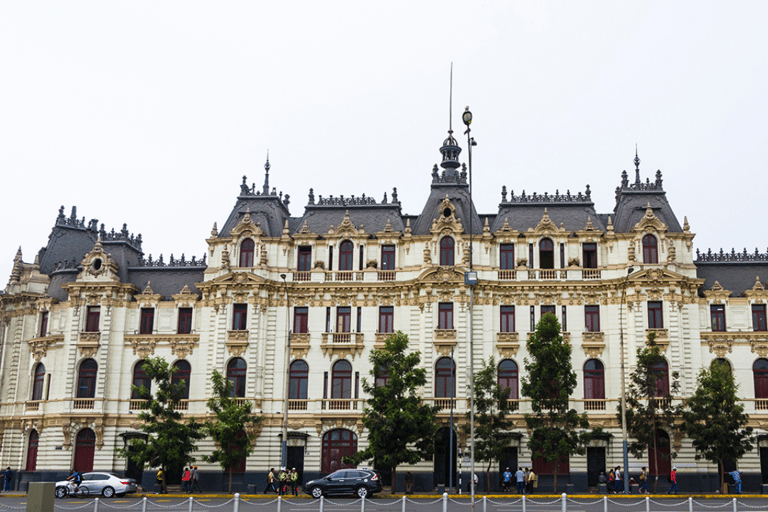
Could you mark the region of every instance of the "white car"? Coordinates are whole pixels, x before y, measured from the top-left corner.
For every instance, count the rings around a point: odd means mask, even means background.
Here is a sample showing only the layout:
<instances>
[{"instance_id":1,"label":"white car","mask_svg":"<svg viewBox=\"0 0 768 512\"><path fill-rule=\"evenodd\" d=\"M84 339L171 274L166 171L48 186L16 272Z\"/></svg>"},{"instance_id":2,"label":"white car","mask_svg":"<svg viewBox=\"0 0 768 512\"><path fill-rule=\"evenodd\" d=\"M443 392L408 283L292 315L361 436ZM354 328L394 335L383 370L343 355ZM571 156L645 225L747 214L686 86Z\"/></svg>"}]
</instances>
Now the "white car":
<instances>
[{"instance_id":1,"label":"white car","mask_svg":"<svg viewBox=\"0 0 768 512\"><path fill-rule=\"evenodd\" d=\"M100 472L82 473L82 482L80 485L80 490L76 493L73 492L74 487L71 482L66 480L57 482L55 489L55 496L60 499L70 495L76 496L93 495L101 495L106 498L110 498L116 496L120 497L128 493L132 493L136 492L138 487L136 480L129 478L124 478L110 473Z\"/></svg>"}]
</instances>

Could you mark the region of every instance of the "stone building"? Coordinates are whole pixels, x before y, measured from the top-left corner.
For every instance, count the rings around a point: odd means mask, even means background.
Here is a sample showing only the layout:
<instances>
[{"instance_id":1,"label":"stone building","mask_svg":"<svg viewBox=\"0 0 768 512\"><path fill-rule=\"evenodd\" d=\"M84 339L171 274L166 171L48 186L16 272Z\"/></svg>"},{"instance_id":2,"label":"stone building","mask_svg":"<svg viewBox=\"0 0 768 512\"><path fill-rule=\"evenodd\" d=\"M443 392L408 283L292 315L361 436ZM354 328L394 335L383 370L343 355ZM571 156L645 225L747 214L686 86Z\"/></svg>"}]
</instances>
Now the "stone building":
<instances>
[{"instance_id":1,"label":"stone building","mask_svg":"<svg viewBox=\"0 0 768 512\"><path fill-rule=\"evenodd\" d=\"M459 162L461 149L450 133L441 146L441 167L433 167L428 195L420 215L403 215L396 188L379 202L368 196L315 197L312 188L302 214L291 216L288 198L269 186L269 161L261 190L243 181L234 207L219 230L215 222L203 258L153 258L143 253L141 235L112 230L60 210L46 246L28 264L18 252L6 291L1 294L0 465L19 469L18 485L65 475L71 468L109 470L141 477L143 473L114 452L137 432L140 401L132 399L131 384L144 382L141 361L150 355L163 357L178 368L174 378L188 382L187 397L180 406L186 415L204 417L214 368L232 379L237 397L250 401L264 417L253 454L238 467L238 485L263 485L266 470L279 466L285 379L289 379L288 465L298 467L304 480L341 467L341 457L367 444L361 418L365 399L360 380L370 374L369 354L395 329L408 334L412 350L420 351L429 382L420 392L425 401L441 406L435 458L410 468L417 477L417 489L431 489L447 480L449 411L452 395L458 424L463 423L468 404L469 333L472 328L475 366L493 356L516 404L513 448L494 467L534 466L545 488L553 470L529 451L523 415L531 405L519 392L528 335L545 312L556 314L573 349L573 366L580 378L571 404L607 433L580 456L571 457L559 478L578 490L594 484L600 469L621 464L621 434L615 411L620 397L620 336L623 329L629 371L649 331L655 331L668 365L661 372L680 371L681 398L692 394L699 369L720 358L731 364L761 446L739 462L748 488L756 488L768 476L768 332L766 328L768 257L759 253L693 254L693 234L686 218L681 225L663 191L661 171L643 181L637 156L633 181L622 172L612 213L596 211L588 184L582 193L517 194L503 186L499 206L483 205L479 214L470 198L466 167ZM659 451L674 450L682 489L715 489L716 467L696 459L688 439L659 431ZM219 468L200 463L206 488L221 488ZM479 284L474 286L470 327L470 287L464 284L471 253ZM649 463L631 458L630 475ZM457 429L459 450L466 450L467 438ZM144 470L143 481L151 488L154 472ZM199 443L200 454L212 450L211 440ZM663 459L657 472L665 475L671 463Z\"/></svg>"}]
</instances>

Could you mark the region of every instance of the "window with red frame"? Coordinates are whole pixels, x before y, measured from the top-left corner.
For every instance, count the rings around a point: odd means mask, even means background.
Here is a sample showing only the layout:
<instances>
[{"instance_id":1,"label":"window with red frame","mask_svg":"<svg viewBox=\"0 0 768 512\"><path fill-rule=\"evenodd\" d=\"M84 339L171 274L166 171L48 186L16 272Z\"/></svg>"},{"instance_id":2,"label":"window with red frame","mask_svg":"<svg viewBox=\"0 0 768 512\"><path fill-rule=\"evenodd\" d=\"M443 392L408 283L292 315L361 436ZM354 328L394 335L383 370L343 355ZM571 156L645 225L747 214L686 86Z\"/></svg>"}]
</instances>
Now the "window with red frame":
<instances>
[{"instance_id":1,"label":"window with red frame","mask_svg":"<svg viewBox=\"0 0 768 512\"><path fill-rule=\"evenodd\" d=\"M87 310L86 323L86 332L99 332L100 310L100 306L88 306Z\"/></svg>"},{"instance_id":2,"label":"window with red frame","mask_svg":"<svg viewBox=\"0 0 768 512\"><path fill-rule=\"evenodd\" d=\"M45 311L41 313L40 333L39 336L42 337L47 336L49 312Z\"/></svg>"},{"instance_id":3,"label":"window with red frame","mask_svg":"<svg viewBox=\"0 0 768 512\"><path fill-rule=\"evenodd\" d=\"M753 373L755 393L755 398L760 399L768 398L768 360L762 358L756 360L753 364Z\"/></svg>"},{"instance_id":4,"label":"window with red frame","mask_svg":"<svg viewBox=\"0 0 768 512\"><path fill-rule=\"evenodd\" d=\"M514 249L514 244L500 244L500 266L501 270L512 270L515 268Z\"/></svg>"},{"instance_id":5,"label":"window with red frame","mask_svg":"<svg viewBox=\"0 0 768 512\"><path fill-rule=\"evenodd\" d=\"M585 308L585 330L588 332L600 332L600 311L599 306L595 305L586 305Z\"/></svg>"},{"instance_id":6,"label":"window with red frame","mask_svg":"<svg viewBox=\"0 0 768 512\"><path fill-rule=\"evenodd\" d=\"M395 245L383 245L381 248L381 270L395 270Z\"/></svg>"},{"instance_id":7,"label":"window with red frame","mask_svg":"<svg viewBox=\"0 0 768 512\"><path fill-rule=\"evenodd\" d=\"M86 359L81 364L79 369L78 378L77 398L95 398L95 391L98 366L96 362L92 359Z\"/></svg>"},{"instance_id":8,"label":"window with red frame","mask_svg":"<svg viewBox=\"0 0 768 512\"><path fill-rule=\"evenodd\" d=\"M252 267L254 262L254 249L255 245L253 239L246 239L241 242L240 248L240 252L239 267Z\"/></svg>"},{"instance_id":9,"label":"window with red frame","mask_svg":"<svg viewBox=\"0 0 768 512\"><path fill-rule=\"evenodd\" d=\"M38 363L35 368L33 385L32 400L34 401L38 401L43 399L44 382L46 373L45 367L42 363Z\"/></svg>"},{"instance_id":10,"label":"window with red frame","mask_svg":"<svg viewBox=\"0 0 768 512\"><path fill-rule=\"evenodd\" d=\"M394 310L393 306L381 306L379 309L379 333L394 333Z\"/></svg>"},{"instance_id":11,"label":"window with red frame","mask_svg":"<svg viewBox=\"0 0 768 512\"><path fill-rule=\"evenodd\" d=\"M351 307L337 307L337 314L336 333L347 333L351 332Z\"/></svg>"},{"instance_id":12,"label":"window with red frame","mask_svg":"<svg viewBox=\"0 0 768 512\"><path fill-rule=\"evenodd\" d=\"M183 384L180 396L181 399L189 399L191 376L191 367L190 363L184 360L180 360L175 362L173 366L172 383L174 385L179 384Z\"/></svg>"},{"instance_id":13,"label":"window with red frame","mask_svg":"<svg viewBox=\"0 0 768 512\"><path fill-rule=\"evenodd\" d=\"M247 330L247 304L234 304L233 311L233 330Z\"/></svg>"},{"instance_id":14,"label":"window with red frame","mask_svg":"<svg viewBox=\"0 0 768 512\"><path fill-rule=\"evenodd\" d=\"M143 387L147 389L147 391L151 391L151 380L146 373L143 367L145 360L141 360L136 363L134 367L132 385L139 388ZM138 390L132 388L131 393L131 398L136 399L140 398Z\"/></svg>"},{"instance_id":15,"label":"window with red frame","mask_svg":"<svg viewBox=\"0 0 768 512\"><path fill-rule=\"evenodd\" d=\"M140 325L139 334L152 334L153 330L154 318L154 308L141 308L140 319Z\"/></svg>"},{"instance_id":16,"label":"window with red frame","mask_svg":"<svg viewBox=\"0 0 768 512\"><path fill-rule=\"evenodd\" d=\"M290 363L289 399L293 399L306 400L308 396L308 364L302 360L297 360Z\"/></svg>"},{"instance_id":17,"label":"window with red frame","mask_svg":"<svg viewBox=\"0 0 768 512\"><path fill-rule=\"evenodd\" d=\"M331 396L332 399L347 399L351 398L352 380L352 368L350 363L345 360L339 360L334 365L332 369Z\"/></svg>"},{"instance_id":18,"label":"window with red frame","mask_svg":"<svg viewBox=\"0 0 768 512\"><path fill-rule=\"evenodd\" d=\"M552 240L547 238L545 238L540 241L539 246L539 268L544 269L555 269L554 248L554 244Z\"/></svg>"},{"instance_id":19,"label":"window with red frame","mask_svg":"<svg viewBox=\"0 0 768 512\"><path fill-rule=\"evenodd\" d=\"M298 259L297 270L300 272L308 272L312 270L311 251L311 246L300 246L298 249Z\"/></svg>"},{"instance_id":20,"label":"window with red frame","mask_svg":"<svg viewBox=\"0 0 768 512\"><path fill-rule=\"evenodd\" d=\"M653 264L658 263L658 243L657 238L653 235L649 234L644 236L642 240L643 254L643 262L647 264Z\"/></svg>"},{"instance_id":21,"label":"window with red frame","mask_svg":"<svg viewBox=\"0 0 768 512\"><path fill-rule=\"evenodd\" d=\"M752 311L753 331L764 331L768 330L766 322L766 305L762 304L752 304Z\"/></svg>"},{"instance_id":22,"label":"window with red frame","mask_svg":"<svg viewBox=\"0 0 768 512\"><path fill-rule=\"evenodd\" d=\"M653 366L652 370L656 381L656 397L664 397L669 395L669 371L667 361L662 361Z\"/></svg>"},{"instance_id":23,"label":"window with red frame","mask_svg":"<svg viewBox=\"0 0 768 512\"><path fill-rule=\"evenodd\" d=\"M588 269L595 269L598 267L597 254L597 243L584 243L582 247L583 251L583 260L582 264L583 268Z\"/></svg>"},{"instance_id":24,"label":"window with red frame","mask_svg":"<svg viewBox=\"0 0 768 512\"><path fill-rule=\"evenodd\" d=\"M340 244L339 251L339 271L351 271L353 268L353 244L350 240L345 240Z\"/></svg>"},{"instance_id":25,"label":"window with red frame","mask_svg":"<svg viewBox=\"0 0 768 512\"><path fill-rule=\"evenodd\" d=\"M455 387L455 381L456 371L454 361L448 357L443 357L438 360L435 367L435 398L450 398L455 397L454 391Z\"/></svg>"},{"instance_id":26,"label":"window with red frame","mask_svg":"<svg viewBox=\"0 0 768 512\"><path fill-rule=\"evenodd\" d=\"M294 307L293 332L295 333L308 333L308 307Z\"/></svg>"},{"instance_id":27,"label":"window with red frame","mask_svg":"<svg viewBox=\"0 0 768 512\"><path fill-rule=\"evenodd\" d=\"M192 308L179 308L178 313L177 334L190 334L192 331Z\"/></svg>"},{"instance_id":28,"label":"window with red frame","mask_svg":"<svg viewBox=\"0 0 768 512\"><path fill-rule=\"evenodd\" d=\"M230 392L230 397L245 397L247 365L243 359L239 358L234 358L227 364L227 378L232 382L233 386Z\"/></svg>"},{"instance_id":29,"label":"window with red frame","mask_svg":"<svg viewBox=\"0 0 768 512\"><path fill-rule=\"evenodd\" d=\"M345 429L335 429L324 434L322 441L321 473L331 473L337 470L355 466L344 464L343 458L354 455L358 451L357 436L355 433Z\"/></svg>"},{"instance_id":30,"label":"window with red frame","mask_svg":"<svg viewBox=\"0 0 768 512\"><path fill-rule=\"evenodd\" d=\"M726 330L725 315L725 309L724 305L714 304L710 306L711 326L712 331L721 332Z\"/></svg>"},{"instance_id":31,"label":"window with red frame","mask_svg":"<svg viewBox=\"0 0 768 512\"><path fill-rule=\"evenodd\" d=\"M648 313L648 329L662 329L664 325L663 316L662 301L650 301L647 303Z\"/></svg>"},{"instance_id":32,"label":"window with red frame","mask_svg":"<svg viewBox=\"0 0 768 512\"><path fill-rule=\"evenodd\" d=\"M604 367L601 361L594 359L589 359L584 366L584 398L590 400L600 400L605 398Z\"/></svg>"},{"instance_id":33,"label":"window with red frame","mask_svg":"<svg viewBox=\"0 0 768 512\"><path fill-rule=\"evenodd\" d=\"M509 306L500 306L500 332L507 333L515 332L515 308L513 304Z\"/></svg>"},{"instance_id":34,"label":"window with red frame","mask_svg":"<svg viewBox=\"0 0 768 512\"><path fill-rule=\"evenodd\" d=\"M503 389L509 389L508 399L514 400L518 399L518 366L513 360L505 359L499 363L498 368L497 378L499 386Z\"/></svg>"},{"instance_id":35,"label":"window with red frame","mask_svg":"<svg viewBox=\"0 0 768 512\"><path fill-rule=\"evenodd\" d=\"M438 329L453 329L453 303L439 303L438 314Z\"/></svg>"},{"instance_id":36,"label":"window with red frame","mask_svg":"<svg viewBox=\"0 0 768 512\"><path fill-rule=\"evenodd\" d=\"M446 236L441 239L440 244L440 266L454 266L454 257L455 243L452 237Z\"/></svg>"}]
</instances>

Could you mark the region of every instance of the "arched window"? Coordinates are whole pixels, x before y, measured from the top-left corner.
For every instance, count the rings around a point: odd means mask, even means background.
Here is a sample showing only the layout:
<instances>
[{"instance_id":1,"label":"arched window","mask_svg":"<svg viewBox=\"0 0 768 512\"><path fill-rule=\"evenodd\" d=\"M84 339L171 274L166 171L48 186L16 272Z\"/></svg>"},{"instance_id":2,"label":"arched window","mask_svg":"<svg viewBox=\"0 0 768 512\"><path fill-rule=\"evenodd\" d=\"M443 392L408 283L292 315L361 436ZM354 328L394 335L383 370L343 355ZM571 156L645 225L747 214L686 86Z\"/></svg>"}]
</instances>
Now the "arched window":
<instances>
[{"instance_id":1,"label":"arched window","mask_svg":"<svg viewBox=\"0 0 768 512\"><path fill-rule=\"evenodd\" d=\"M454 394L456 370L454 361L448 357L443 357L438 360L435 367L435 398L450 398L455 397L455 392Z\"/></svg>"},{"instance_id":2,"label":"arched window","mask_svg":"<svg viewBox=\"0 0 768 512\"><path fill-rule=\"evenodd\" d=\"M501 388L509 388L509 393L508 398L514 400L518 399L518 366L513 360L505 359L499 363L498 370L498 383Z\"/></svg>"},{"instance_id":3,"label":"arched window","mask_svg":"<svg viewBox=\"0 0 768 512\"><path fill-rule=\"evenodd\" d=\"M45 367L42 363L38 363L35 368L32 395L32 400L42 400L43 398L44 383L46 371Z\"/></svg>"},{"instance_id":4,"label":"arched window","mask_svg":"<svg viewBox=\"0 0 768 512\"><path fill-rule=\"evenodd\" d=\"M139 387L145 387L147 391L151 391L151 379L147 375L143 367L145 363L145 360L139 360L134 367L133 378L133 386ZM131 398L134 399L138 399L139 395L138 390L132 389Z\"/></svg>"},{"instance_id":5,"label":"arched window","mask_svg":"<svg viewBox=\"0 0 768 512\"><path fill-rule=\"evenodd\" d=\"M555 269L554 244L552 240L547 238L545 238L540 241L539 246L539 268L544 269Z\"/></svg>"},{"instance_id":6,"label":"arched window","mask_svg":"<svg viewBox=\"0 0 768 512\"><path fill-rule=\"evenodd\" d=\"M344 464L342 460L344 456L351 456L357 452L357 437L355 433L349 430L343 429L335 429L328 432L323 436L322 445L322 454L321 473L332 473L336 470L354 466Z\"/></svg>"},{"instance_id":7,"label":"arched window","mask_svg":"<svg viewBox=\"0 0 768 512\"><path fill-rule=\"evenodd\" d=\"M732 368L730 363L727 359L721 358L717 358L719 359L715 359L711 362L710 367L713 368L717 366L720 366L726 368L731 374L732 372Z\"/></svg>"},{"instance_id":8,"label":"arched window","mask_svg":"<svg viewBox=\"0 0 768 512\"><path fill-rule=\"evenodd\" d=\"M334 365L332 371L332 380L331 399L347 399L351 398L352 370L351 364L345 360L339 360Z\"/></svg>"},{"instance_id":9,"label":"arched window","mask_svg":"<svg viewBox=\"0 0 768 512\"><path fill-rule=\"evenodd\" d=\"M243 430L239 430L236 436L237 441L229 444L229 451L233 454L238 453L242 453L238 441L240 441L244 438L247 438L247 434ZM246 469L246 463L247 459L244 453L243 456L231 467L232 473L245 473Z\"/></svg>"},{"instance_id":10,"label":"arched window","mask_svg":"<svg viewBox=\"0 0 768 512\"><path fill-rule=\"evenodd\" d=\"M234 358L227 364L227 378L233 383L233 387L229 396L236 397L245 397L246 375L247 366L245 361L241 358Z\"/></svg>"},{"instance_id":11,"label":"arched window","mask_svg":"<svg viewBox=\"0 0 768 512\"><path fill-rule=\"evenodd\" d=\"M584 398L590 400L601 400L605 398L604 379L604 366L599 360L591 359L584 364Z\"/></svg>"},{"instance_id":12,"label":"arched window","mask_svg":"<svg viewBox=\"0 0 768 512\"><path fill-rule=\"evenodd\" d=\"M173 366L174 370L172 377L172 385L183 383L184 384L180 398L183 399L189 399L191 371L191 364L185 360L180 360L175 362Z\"/></svg>"},{"instance_id":13,"label":"arched window","mask_svg":"<svg viewBox=\"0 0 768 512\"><path fill-rule=\"evenodd\" d=\"M91 359L86 359L81 363L79 371L78 380L77 398L95 398L95 393L96 381L98 366L95 360Z\"/></svg>"},{"instance_id":14,"label":"arched window","mask_svg":"<svg viewBox=\"0 0 768 512\"><path fill-rule=\"evenodd\" d=\"M762 399L768 398L768 360L762 358L755 361L753 365L754 382L755 390L755 398Z\"/></svg>"},{"instance_id":15,"label":"arched window","mask_svg":"<svg viewBox=\"0 0 768 512\"><path fill-rule=\"evenodd\" d=\"M291 363L290 368L289 397L291 399L307 400L308 382L308 364L302 360L297 360Z\"/></svg>"},{"instance_id":16,"label":"arched window","mask_svg":"<svg viewBox=\"0 0 768 512\"><path fill-rule=\"evenodd\" d=\"M26 471L36 471L36 463L39 441L39 436L37 431L33 429L30 433L28 445L26 467Z\"/></svg>"},{"instance_id":17,"label":"arched window","mask_svg":"<svg viewBox=\"0 0 768 512\"><path fill-rule=\"evenodd\" d=\"M662 361L653 366L653 370L656 380L656 397L664 397L669 395L669 373L667 361Z\"/></svg>"},{"instance_id":18,"label":"arched window","mask_svg":"<svg viewBox=\"0 0 768 512\"><path fill-rule=\"evenodd\" d=\"M254 260L254 241L251 239L244 239L240 246L240 254L239 267L252 267Z\"/></svg>"},{"instance_id":19,"label":"arched window","mask_svg":"<svg viewBox=\"0 0 768 512\"><path fill-rule=\"evenodd\" d=\"M446 236L441 239L440 244L440 266L454 266L454 255L455 243L453 238L449 236Z\"/></svg>"},{"instance_id":20,"label":"arched window","mask_svg":"<svg viewBox=\"0 0 768 512\"><path fill-rule=\"evenodd\" d=\"M340 244L339 251L339 271L351 271L353 268L353 244L350 240L345 240Z\"/></svg>"},{"instance_id":21,"label":"arched window","mask_svg":"<svg viewBox=\"0 0 768 512\"><path fill-rule=\"evenodd\" d=\"M648 234L643 237L642 241L643 251L643 263L658 263L658 243L655 235Z\"/></svg>"},{"instance_id":22,"label":"arched window","mask_svg":"<svg viewBox=\"0 0 768 512\"><path fill-rule=\"evenodd\" d=\"M74 469L79 472L88 472L92 471L93 467L95 444L96 438L94 431L89 428L84 428L79 431L76 437L74 463Z\"/></svg>"}]
</instances>

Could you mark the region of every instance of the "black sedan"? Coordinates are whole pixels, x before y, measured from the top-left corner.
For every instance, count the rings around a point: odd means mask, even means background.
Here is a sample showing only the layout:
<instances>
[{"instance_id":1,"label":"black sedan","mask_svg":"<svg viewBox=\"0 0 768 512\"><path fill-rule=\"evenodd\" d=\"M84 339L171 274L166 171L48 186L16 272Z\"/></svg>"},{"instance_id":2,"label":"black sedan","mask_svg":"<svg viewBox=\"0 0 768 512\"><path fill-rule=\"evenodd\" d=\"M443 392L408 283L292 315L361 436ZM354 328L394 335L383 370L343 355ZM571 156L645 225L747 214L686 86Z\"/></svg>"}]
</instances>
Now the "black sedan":
<instances>
[{"instance_id":1,"label":"black sedan","mask_svg":"<svg viewBox=\"0 0 768 512\"><path fill-rule=\"evenodd\" d=\"M350 494L359 496L361 498L366 498L371 496L375 493L382 491L382 484L380 475L376 471L359 469L342 469L324 477L307 482L304 486L306 492L315 498L319 498L325 495L339 495Z\"/></svg>"}]
</instances>

